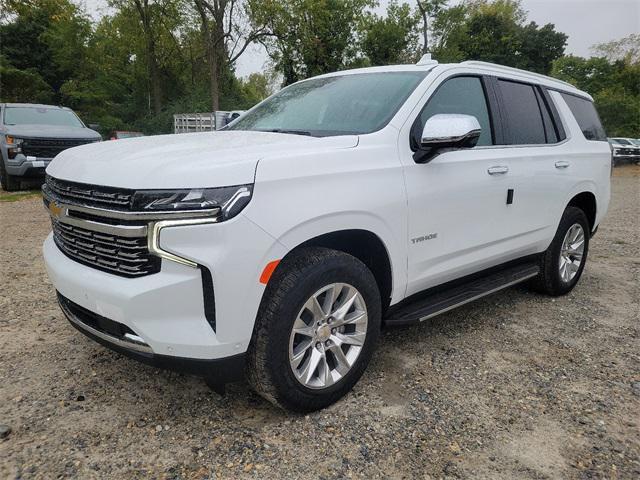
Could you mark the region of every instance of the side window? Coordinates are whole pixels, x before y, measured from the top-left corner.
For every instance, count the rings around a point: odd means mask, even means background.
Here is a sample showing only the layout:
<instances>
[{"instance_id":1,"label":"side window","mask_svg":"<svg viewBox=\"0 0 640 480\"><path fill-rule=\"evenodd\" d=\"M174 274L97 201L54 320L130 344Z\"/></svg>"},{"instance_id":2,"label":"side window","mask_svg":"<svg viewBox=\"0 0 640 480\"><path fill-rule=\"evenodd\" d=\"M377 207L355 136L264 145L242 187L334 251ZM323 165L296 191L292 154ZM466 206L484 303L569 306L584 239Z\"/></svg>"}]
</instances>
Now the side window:
<instances>
[{"instance_id":1,"label":"side window","mask_svg":"<svg viewBox=\"0 0 640 480\"><path fill-rule=\"evenodd\" d=\"M517 145L543 144L547 143L543 118L534 87L530 85L506 80L498 80L506 115L506 126L509 133L506 144Z\"/></svg>"},{"instance_id":2,"label":"side window","mask_svg":"<svg viewBox=\"0 0 640 480\"><path fill-rule=\"evenodd\" d=\"M558 143L558 135L550 114L548 106L545 101L538 88L535 89L538 102L540 110L541 109L543 120L546 138L547 143Z\"/></svg>"},{"instance_id":3,"label":"side window","mask_svg":"<svg viewBox=\"0 0 640 480\"><path fill-rule=\"evenodd\" d=\"M607 141L606 135L598 114L593 103L590 100L569 94L561 93L563 98L569 107L587 140L598 141Z\"/></svg>"},{"instance_id":4,"label":"side window","mask_svg":"<svg viewBox=\"0 0 640 480\"><path fill-rule=\"evenodd\" d=\"M482 82L479 77L454 77L444 82L431 97L422 111L417 122L414 124L413 137L419 138L428 119L437 114L464 114L474 116L480 124L482 131L477 146L493 145L493 138L487 102Z\"/></svg>"}]
</instances>

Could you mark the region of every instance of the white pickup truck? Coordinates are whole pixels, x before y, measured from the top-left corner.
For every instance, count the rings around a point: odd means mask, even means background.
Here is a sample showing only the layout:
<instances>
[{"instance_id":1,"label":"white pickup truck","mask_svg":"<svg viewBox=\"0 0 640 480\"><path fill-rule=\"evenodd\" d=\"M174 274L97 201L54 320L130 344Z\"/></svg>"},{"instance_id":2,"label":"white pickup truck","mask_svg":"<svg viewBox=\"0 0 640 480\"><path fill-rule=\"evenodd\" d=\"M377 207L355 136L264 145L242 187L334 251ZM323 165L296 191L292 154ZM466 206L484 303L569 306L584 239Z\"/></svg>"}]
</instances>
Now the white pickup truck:
<instances>
[{"instance_id":1,"label":"white pickup truck","mask_svg":"<svg viewBox=\"0 0 640 480\"><path fill-rule=\"evenodd\" d=\"M53 230L44 243L44 258L61 307L74 327L107 347L155 365L201 374L217 389L244 374L261 395L282 407L303 412L323 408L345 395L360 378L372 357L381 327L419 322L516 283L528 281L535 290L551 295L563 295L575 287L585 266L590 239L607 211L610 194L611 151L590 95L558 80L506 67L478 62L443 65L425 59L416 65L379 67L337 72L292 84L253 108L223 131L141 138L83 146L61 152L48 167L43 199L52 217Z\"/></svg>"}]
</instances>

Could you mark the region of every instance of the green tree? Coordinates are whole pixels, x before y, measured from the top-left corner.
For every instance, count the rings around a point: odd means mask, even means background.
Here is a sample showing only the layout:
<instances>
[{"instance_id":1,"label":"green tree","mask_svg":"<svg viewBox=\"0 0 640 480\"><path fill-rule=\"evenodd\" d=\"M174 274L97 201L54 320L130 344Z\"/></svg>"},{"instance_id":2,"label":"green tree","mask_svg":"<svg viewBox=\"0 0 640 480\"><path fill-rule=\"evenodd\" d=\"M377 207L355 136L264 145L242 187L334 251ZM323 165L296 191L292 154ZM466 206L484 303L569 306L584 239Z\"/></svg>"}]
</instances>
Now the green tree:
<instances>
[{"instance_id":1,"label":"green tree","mask_svg":"<svg viewBox=\"0 0 640 480\"><path fill-rule=\"evenodd\" d=\"M404 63L415 61L418 50L418 30L419 18L407 3L399 4L397 0L392 0L387 7L386 16L383 17L372 13L365 15L359 27L361 36L360 47L371 65L386 65Z\"/></svg>"},{"instance_id":2,"label":"green tree","mask_svg":"<svg viewBox=\"0 0 640 480\"><path fill-rule=\"evenodd\" d=\"M593 96L599 113L608 136L638 137L640 132L640 68L640 62L633 62L628 59L611 61L603 57L596 57L588 59L572 56L568 56L554 61L552 75L558 78L571 83L577 87L588 92Z\"/></svg>"},{"instance_id":3,"label":"green tree","mask_svg":"<svg viewBox=\"0 0 640 480\"><path fill-rule=\"evenodd\" d=\"M55 98L65 80L83 67L83 61L86 56L86 46L91 30L89 19L76 5L67 0L22 0L22 1L6 1L3 6L12 20L0 23L0 39L1 53L12 66L19 70L36 69L41 78L53 89Z\"/></svg>"},{"instance_id":4,"label":"green tree","mask_svg":"<svg viewBox=\"0 0 640 480\"><path fill-rule=\"evenodd\" d=\"M275 69L283 75L285 85L289 84L304 78L343 69L355 59L357 54L355 36L358 24L362 18L364 9L373 5L373 0L266 0L256 3L252 13L255 22L266 26L269 35L261 40L275 64Z\"/></svg>"},{"instance_id":5,"label":"green tree","mask_svg":"<svg viewBox=\"0 0 640 480\"><path fill-rule=\"evenodd\" d=\"M552 23L540 27L534 22L525 24L526 14L518 0L476 0L448 8L441 8L432 21L433 53L438 60L447 62L467 60L482 60L544 73L551 71L552 62L563 55L567 38L565 34L556 31Z\"/></svg>"},{"instance_id":6,"label":"green tree","mask_svg":"<svg viewBox=\"0 0 640 480\"><path fill-rule=\"evenodd\" d=\"M563 56L568 36L556 31L554 25L550 24L539 27L534 21L526 25L519 28L519 37L518 58L515 64L516 67L540 73L547 74L551 71L552 67L553 61Z\"/></svg>"},{"instance_id":7,"label":"green tree","mask_svg":"<svg viewBox=\"0 0 640 480\"><path fill-rule=\"evenodd\" d=\"M14 67L8 63L4 57L0 56L0 101L9 102L19 102L46 103L51 101L53 97L53 92L51 88L44 80L37 71L31 69L21 70Z\"/></svg>"},{"instance_id":8,"label":"green tree","mask_svg":"<svg viewBox=\"0 0 640 480\"><path fill-rule=\"evenodd\" d=\"M253 14L253 9L261 3L257 1L227 0L193 0L193 4L200 20L202 38L205 43L209 69L209 82L211 98L211 107L214 111L219 109L220 83L221 77L230 71L238 59L245 51L249 45L259 40L268 34L263 21L255 21L263 17Z\"/></svg>"}]
</instances>

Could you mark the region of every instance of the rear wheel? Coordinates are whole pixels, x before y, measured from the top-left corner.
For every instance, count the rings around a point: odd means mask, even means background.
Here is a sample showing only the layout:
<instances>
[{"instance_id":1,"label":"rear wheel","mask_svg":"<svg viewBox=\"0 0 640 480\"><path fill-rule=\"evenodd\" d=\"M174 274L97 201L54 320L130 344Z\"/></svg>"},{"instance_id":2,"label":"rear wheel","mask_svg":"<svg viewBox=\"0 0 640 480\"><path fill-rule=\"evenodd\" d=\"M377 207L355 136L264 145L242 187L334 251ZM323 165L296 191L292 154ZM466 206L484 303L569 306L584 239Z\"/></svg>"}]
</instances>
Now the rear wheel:
<instances>
[{"instance_id":1,"label":"rear wheel","mask_svg":"<svg viewBox=\"0 0 640 480\"><path fill-rule=\"evenodd\" d=\"M20 189L21 185L20 177L15 176L7 174L5 164L4 166L4 161L0 157L0 183L3 189L8 192L17 191Z\"/></svg>"},{"instance_id":2,"label":"rear wheel","mask_svg":"<svg viewBox=\"0 0 640 480\"><path fill-rule=\"evenodd\" d=\"M540 261L541 274L533 280L533 287L540 292L555 296L563 295L571 291L578 282L584 269L587 259L589 244L589 225L586 215L581 209L574 207L567 207L563 215L555 236L550 246L542 255Z\"/></svg>"},{"instance_id":3,"label":"rear wheel","mask_svg":"<svg viewBox=\"0 0 640 480\"><path fill-rule=\"evenodd\" d=\"M248 355L248 379L257 392L277 405L294 411L311 411L326 407L344 396L359 379L371 358L380 329L381 312L380 297L375 279L366 266L356 258L342 252L321 248L304 248L288 257L279 265L269 283L261 306Z\"/></svg>"}]
</instances>

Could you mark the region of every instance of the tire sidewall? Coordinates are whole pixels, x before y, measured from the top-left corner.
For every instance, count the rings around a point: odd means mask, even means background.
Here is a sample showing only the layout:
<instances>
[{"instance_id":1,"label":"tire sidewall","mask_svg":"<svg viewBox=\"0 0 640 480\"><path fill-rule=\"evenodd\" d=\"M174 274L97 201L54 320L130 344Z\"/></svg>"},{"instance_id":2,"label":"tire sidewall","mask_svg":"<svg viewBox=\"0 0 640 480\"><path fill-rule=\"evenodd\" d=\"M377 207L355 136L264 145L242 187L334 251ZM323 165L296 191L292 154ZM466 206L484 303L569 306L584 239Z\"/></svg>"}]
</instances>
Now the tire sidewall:
<instances>
[{"instance_id":1,"label":"tire sidewall","mask_svg":"<svg viewBox=\"0 0 640 480\"><path fill-rule=\"evenodd\" d=\"M360 261L345 254L328 258L322 263L310 267L296 287L285 293L284 298L276 310L275 317L278 324L271 332L267 346L267 354L272 382L278 393L278 401L297 411L299 404L307 405L314 410L332 403L349 391L362 375L370 359L379 335L381 316L380 296L373 275ZM363 297L367 310L368 321L365 343L355 363L347 374L332 386L322 389L311 389L301 384L295 377L289 362L289 352L290 336L294 322L307 300L320 289L332 283L346 283L356 288ZM291 402L290 397L296 398L295 403Z\"/></svg>"}]
</instances>

